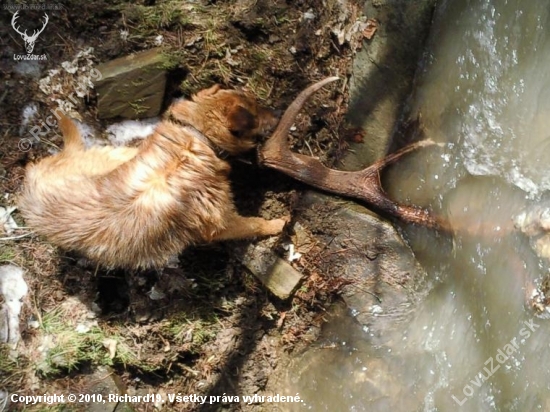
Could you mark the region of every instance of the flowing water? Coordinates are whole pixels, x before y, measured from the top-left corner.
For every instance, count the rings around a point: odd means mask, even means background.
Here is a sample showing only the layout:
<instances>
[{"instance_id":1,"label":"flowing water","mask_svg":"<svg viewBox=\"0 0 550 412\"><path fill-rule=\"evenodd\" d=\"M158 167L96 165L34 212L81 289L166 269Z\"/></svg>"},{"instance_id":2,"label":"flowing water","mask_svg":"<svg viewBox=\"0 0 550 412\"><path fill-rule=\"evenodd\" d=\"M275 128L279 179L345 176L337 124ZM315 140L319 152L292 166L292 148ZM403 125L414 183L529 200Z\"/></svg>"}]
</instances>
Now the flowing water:
<instances>
[{"instance_id":1,"label":"flowing water","mask_svg":"<svg viewBox=\"0 0 550 412\"><path fill-rule=\"evenodd\" d=\"M299 392L305 401L293 410L336 411L550 411L550 320L535 314L528 302L532 291L548 272L548 263L536 256L525 237L513 230L512 217L528 206L540 201L550 184L550 1L462 0L443 0L438 6L426 55L411 103L411 112L421 114L427 136L445 144L444 150L424 150L405 159L389 173L390 193L394 198L429 207L446 215L459 231L449 240L424 230L408 229L407 235L416 254L435 285L408 322L388 332L387 344L376 347L346 309L336 308L319 344L293 360L287 375L281 384L287 392Z\"/></svg>"}]
</instances>

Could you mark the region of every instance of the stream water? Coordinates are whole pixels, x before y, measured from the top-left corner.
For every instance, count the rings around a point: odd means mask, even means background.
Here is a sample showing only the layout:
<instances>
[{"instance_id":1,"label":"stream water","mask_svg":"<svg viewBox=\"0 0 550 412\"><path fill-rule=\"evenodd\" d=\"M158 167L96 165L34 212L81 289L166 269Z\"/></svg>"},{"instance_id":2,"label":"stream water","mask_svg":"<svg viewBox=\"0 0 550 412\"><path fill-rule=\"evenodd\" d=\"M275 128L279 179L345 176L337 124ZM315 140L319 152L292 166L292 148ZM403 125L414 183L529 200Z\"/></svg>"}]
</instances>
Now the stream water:
<instances>
[{"instance_id":1,"label":"stream water","mask_svg":"<svg viewBox=\"0 0 550 412\"><path fill-rule=\"evenodd\" d=\"M548 272L547 263L536 256L525 237L513 230L512 217L524 208L539 202L550 185L550 1L488 0L442 0L438 6L428 48L410 105L413 113L421 114L427 137L446 144L444 150L424 150L406 158L388 173L389 191L393 198L431 208L447 216L456 227L468 228L449 239L424 230L409 228L406 234L416 255L434 282L433 288L408 321L389 333L385 346L374 346L368 336L344 308L335 308L319 344L294 359L281 385L293 393L299 392L305 401L294 410L335 411L550 411L550 321L535 314L528 304L530 294Z\"/></svg>"}]
</instances>

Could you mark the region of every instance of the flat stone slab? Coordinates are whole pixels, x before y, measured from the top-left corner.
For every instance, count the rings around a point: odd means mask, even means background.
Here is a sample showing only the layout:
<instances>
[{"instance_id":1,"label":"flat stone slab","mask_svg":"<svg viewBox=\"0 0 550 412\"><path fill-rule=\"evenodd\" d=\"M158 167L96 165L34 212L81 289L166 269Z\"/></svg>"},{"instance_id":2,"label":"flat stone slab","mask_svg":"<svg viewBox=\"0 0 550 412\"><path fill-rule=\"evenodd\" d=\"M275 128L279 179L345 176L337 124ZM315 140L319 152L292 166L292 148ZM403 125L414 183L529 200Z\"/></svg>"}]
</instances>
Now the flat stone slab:
<instances>
[{"instance_id":1,"label":"flat stone slab","mask_svg":"<svg viewBox=\"0 0 550 412\"><path fill-rule=\"evenodd\" d=\"M162 67L165 59L160 48L155 48L143 52L137 53L110 61L97 66L97 70L101 73L101 79L95 82L94 86L96 90L98 99L98 118L105 119L121 117L129 119L154 117L160 113L164 97L166 85L166 70Z\"/></svg>"},{"instance_id":2,"label":"flat stone slab","mask_svg":"<svg viewBox=\"0 0 550 412\"><path fill-rule=\"evenodd\" d=\"M238 258L241 262L252 274L258 278L269 291L282 300L288 299L298 287L302 279L302 274L295 269L287 262L279 257L269 248L258 245L250 245L244 249L237 252Z\"/></svg>"}]
</instances>

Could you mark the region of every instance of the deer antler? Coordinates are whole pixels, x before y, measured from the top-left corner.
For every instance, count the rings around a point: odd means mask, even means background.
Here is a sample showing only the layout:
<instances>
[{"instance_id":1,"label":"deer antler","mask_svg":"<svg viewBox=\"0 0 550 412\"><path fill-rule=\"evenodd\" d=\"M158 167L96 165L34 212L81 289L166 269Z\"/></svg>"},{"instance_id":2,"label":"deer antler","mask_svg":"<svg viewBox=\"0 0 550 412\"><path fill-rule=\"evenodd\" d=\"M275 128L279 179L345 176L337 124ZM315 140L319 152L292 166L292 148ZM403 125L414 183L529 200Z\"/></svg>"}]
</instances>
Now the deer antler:
<instances>
[{"instance_id":1,"label":"deer antler","mask_svg":"<svg viewBox=\"0 0 550 412\"><path fill-rule=\"evenodd\" d=\"M24 33L21 32L17 26L16 28L16 21L19 16L19 14L18 16L19 11L16 11L13 16L11 22L13 27L16 32L22 36L27 37L26 31L26 29Z\"/></svg>"},{"instance_id":2,"label":"deer antler","mask_svg":"<svg viewBox=\"0 0 550 412\"><path fill-rule=\"evenodd\" d=\"M290 129L303 105L314 93L327 84L336 81L339 77L329 77L310 86L299 94L285 112L276 129L259 152L259 160L261 164L282 172L300 181L320 189L333 193L362 200L380 211L399 218L407 222L432 227L442 227L446 225L426 210L411 206L401 205L388 198L381 185L380 178L380 171L406 154L419 148L436 144L430 140L421 141L410 145L376 162L365 169L355 172L341 171L327 168L319 161L311 157L291 152L289 148L287 138Z\"/></svg>"},{"instance_id":3,"label":"deer antler","mask_svg":"<svg viewBox=\"0 0 550 412\"><path fill-rule=\"evenodd\" d=\"M19 11L16 11L13 16L11 22L13 27L15 31L19 34L26 40L36 40L36 39L40 33L44 30L46 26L49 21L49 17L45 12L43 26L42 28L38 30L34 30L33 34L30 36L27 35L27 30L24 31L26 32L21 32L19 28L20 27L16 27L16 20L18 19L19 15L18 16Z\"/></svg>"}]
</instances>

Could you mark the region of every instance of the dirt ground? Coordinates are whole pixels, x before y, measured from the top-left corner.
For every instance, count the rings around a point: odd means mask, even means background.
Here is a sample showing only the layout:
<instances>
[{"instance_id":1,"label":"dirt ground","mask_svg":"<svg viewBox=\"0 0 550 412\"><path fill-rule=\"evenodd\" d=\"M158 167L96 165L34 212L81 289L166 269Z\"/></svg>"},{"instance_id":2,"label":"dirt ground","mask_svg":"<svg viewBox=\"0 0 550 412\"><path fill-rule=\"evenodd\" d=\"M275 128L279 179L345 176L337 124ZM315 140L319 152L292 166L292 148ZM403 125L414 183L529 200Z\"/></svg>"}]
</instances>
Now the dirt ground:
<instances>
[{"instance_id":1,"label":"dirt ground","mask_svg":"<svg viewBox=\"0 0 550 412\"><path fill-rule=\"evenodd\" d=\"M281 357L314 341L324 319L324 310L337 296L340 284L319 261L320 252L292 264L306 276L301 288L290 301L284 302L270 295L254 277L244 270L231 251L240 243L228 243L187 249L176 262L163 270L135 273L105 271L76 256L60 251L24 228L24 222L16 211L12 215L20 227L10 236L0 232L0 265L12 263L24 268L29 293L24 302L21 319L22 338L15 353L4 346L0 353L0 389L9 393L30 394L92 390L98 367L104 367L120 392L129 394L172 393L207 395L263 395L268 380L276 371ZM12 11L0 11L0 69L2 84L0 91L0 207L16 206L26 164L49 154L62 143L55 129L28 148L20 147L34 121L22 127L24 107L35 101L39 111L34 123L47 116L53 99L39 90L38 83L51 69L60 69L62 62L73 60L78 52L93 47L91 60L96 63L161 45L170 57L166 103L216 83L248 89L268 105L283 110L304 87L331 74L343 79L315 96L300 116L292 133L293 150L318 157L330 165L345 152L348 139L361 140L360 132L347 129L343 118L347 105L347 83L355 50L367 45L360 6L348 0L279 0L205 1L143 0L138 2L93 0L88 2L64 1L62 10L50 11L49 27L38 38L35 53L48 55L47 60L28 67L13 60L13 53L23 53L23 42L11 26ZM273 171L257 169L253 155L243 161L233 161L233 183L238 206L243 214L267 216L296 215L295 205L305 187ZM166 406L164 410L264 410L261 405L219 404L209 407L178 403ZM96 99L92 90L79 101L79 111L85 120L102 129L107 125L96 120ZM327 210L309 211L310 227L325 231ZM288 232L283 238L263 241L283 257L282 243L292 236ZM40 21L43 11L24 10L25 20ZM135 410L152 410L152 405L134 404Z\"/></svg>"}]
</instances>

